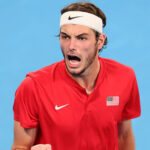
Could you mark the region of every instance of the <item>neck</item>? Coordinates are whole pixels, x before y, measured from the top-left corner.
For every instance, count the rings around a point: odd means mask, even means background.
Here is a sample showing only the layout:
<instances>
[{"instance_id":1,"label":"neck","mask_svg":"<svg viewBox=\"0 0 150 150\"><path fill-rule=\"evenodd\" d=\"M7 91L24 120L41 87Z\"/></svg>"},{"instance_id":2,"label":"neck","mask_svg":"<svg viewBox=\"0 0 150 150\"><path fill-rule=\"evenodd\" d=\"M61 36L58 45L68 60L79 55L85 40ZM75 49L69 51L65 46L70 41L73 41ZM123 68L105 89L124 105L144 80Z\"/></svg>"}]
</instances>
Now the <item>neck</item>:
<instances>
[{"instance_id":1,"label":"neck","mask_svg":"<svg viewBox=\"0 0 150 150\"><path fill-rule=\"evenodd\" d=\"M85 88L88 95L91 94L95 87L95 86L97 79L100 69L100 65L99 60L97 60L92 64L93 65L89 67L89 70L85 70L87 71L80 76L78 77L73 77L75 81L79 83L78 84L82 87Z\"/></svg>"}]
</instances>

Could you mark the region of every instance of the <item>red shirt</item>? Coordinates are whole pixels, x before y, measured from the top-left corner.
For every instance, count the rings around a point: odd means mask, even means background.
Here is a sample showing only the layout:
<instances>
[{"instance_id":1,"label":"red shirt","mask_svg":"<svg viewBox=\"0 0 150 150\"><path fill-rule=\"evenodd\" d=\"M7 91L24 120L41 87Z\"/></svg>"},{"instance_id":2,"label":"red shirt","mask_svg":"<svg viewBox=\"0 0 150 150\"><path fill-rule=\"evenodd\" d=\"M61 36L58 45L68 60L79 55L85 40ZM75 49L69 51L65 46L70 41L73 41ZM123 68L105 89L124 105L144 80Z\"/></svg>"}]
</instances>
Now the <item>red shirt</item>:
<instances>
[{"instance_id":1,"label":"red shirt","mask_svg":"<svg viewBox=\"0 0 150 150\"><path fill-rule=\"evenodd\" d=\"M86 91L74 80L67 73L64 61L59 62L46 67L34 72L27 74L27 76L16 91L14 106L14 119L20 122L21 126L25 128L33 128L38 127L39 129L38 136L35 144L41 143L42 144L52 144L52 150L118 150L117 123L124 119L131 119L140 116L140 112L141 114L139 95L136 78L133 70L129 67L109 59L100 58L101 69L97 79L96 85L94 91L89 95L87 95Z\"/></svg>"}]
</instances>

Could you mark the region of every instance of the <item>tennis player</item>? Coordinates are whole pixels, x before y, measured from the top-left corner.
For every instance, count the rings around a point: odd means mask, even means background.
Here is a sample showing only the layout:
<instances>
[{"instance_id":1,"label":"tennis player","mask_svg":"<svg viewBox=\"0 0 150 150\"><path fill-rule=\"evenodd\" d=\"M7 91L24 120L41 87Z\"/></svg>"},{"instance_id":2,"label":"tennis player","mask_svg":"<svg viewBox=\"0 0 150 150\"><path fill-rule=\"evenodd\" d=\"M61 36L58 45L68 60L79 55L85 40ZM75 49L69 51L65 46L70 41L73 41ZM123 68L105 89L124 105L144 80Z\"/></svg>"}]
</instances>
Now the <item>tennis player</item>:
<instances>
[{"instance_id":1,"label":"tennis player","mask_svg":"<svg viewBox=\"0 0 150 150\"><path fill-rule=\"evenodd\" d=\"M28 73L26 77L16 91L14 104L13 108L14 112L14 142L11 150L94 150L135 150L135 141L131 123L131 119L138 117L141 113L139 93L135 74L132 68L110 59L99 57L99 53L107 43L107 38L103 31L106 24L106 16L99 8L91 3L85 2L71 4L61 10L60 28L60 32L59 36L61 49L65 60L58 62L34 72Z\"/></svg>"}]
</instances>

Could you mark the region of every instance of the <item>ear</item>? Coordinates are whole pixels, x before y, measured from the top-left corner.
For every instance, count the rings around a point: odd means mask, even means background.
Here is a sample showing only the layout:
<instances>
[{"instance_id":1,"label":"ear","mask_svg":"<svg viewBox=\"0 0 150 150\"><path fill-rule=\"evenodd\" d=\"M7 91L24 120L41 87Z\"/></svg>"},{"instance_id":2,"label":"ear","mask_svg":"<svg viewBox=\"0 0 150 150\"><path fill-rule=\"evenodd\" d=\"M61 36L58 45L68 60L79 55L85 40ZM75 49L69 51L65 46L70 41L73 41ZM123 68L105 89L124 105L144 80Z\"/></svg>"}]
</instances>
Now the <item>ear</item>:
<instances>
[{"instance_id":1,"label":"ear","mask_svg":"<svg viewBox=\"0 0 150 150\"><path fill-rule=\"evenodd\" d=\"M107 36L103 33L101 33L98 39L97 44L98 49L101 49L103 47L106 37Z\"/></svg>"}]
</instances>

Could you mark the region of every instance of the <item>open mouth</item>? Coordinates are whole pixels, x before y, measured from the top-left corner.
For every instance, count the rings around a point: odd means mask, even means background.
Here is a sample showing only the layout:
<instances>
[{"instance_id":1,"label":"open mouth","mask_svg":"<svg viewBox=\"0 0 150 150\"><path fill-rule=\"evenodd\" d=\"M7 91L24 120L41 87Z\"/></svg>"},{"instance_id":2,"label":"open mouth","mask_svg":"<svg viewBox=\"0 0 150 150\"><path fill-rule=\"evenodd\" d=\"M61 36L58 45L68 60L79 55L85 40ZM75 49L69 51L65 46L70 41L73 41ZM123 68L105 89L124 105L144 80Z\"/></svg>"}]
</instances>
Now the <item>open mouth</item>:
<instances>
[{"instance_id":1,"label":"open mouth","mask_svg":"<svg viewBox=\"0 0 150 150\"><path fill-rule=\"evenodd\" d=\"M77 56L73 55L67 55L67 57L69 61L68 62L68 66L71 68L76 68L80 67L81 63L81 58Z\"/></svg>"},{"instance_id":2,"label":"open mouth","mask_svg":"<svg viewBox=\"0 0 150 150\"><path fill-rule=\"evenodd\" d=\"M68 55L68 59L71 61L80 61L82 60L78 57L73 55Z\"/></svg>"}]
</instances>

